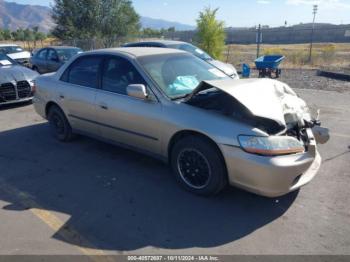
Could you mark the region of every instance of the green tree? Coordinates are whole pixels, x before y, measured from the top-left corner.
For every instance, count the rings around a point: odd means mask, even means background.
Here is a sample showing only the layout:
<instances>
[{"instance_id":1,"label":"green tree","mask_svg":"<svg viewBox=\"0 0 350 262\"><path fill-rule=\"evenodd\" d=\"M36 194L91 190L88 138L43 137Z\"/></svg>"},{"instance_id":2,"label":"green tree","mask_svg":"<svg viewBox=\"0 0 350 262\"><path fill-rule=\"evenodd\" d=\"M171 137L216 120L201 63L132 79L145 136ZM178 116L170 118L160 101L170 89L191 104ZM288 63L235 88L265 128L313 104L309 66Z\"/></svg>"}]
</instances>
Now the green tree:
<instances>
[{"instance_id":1,"label":"green tree","mask_svg":"<svg viewBox=\"0 0 350 262\"><path fill-rule=\"evenodd\" d=\"M53 35L61 39L67 39L80 38L78 39L90 38L94 36L96 32L99 8L99 3L101 0L55 0L54 5L52 11L52 17L56 24L56 26L53 31Z\"/></svg>"},{"instance_id":2,"label":"green tree","mask_svg":"<svg viewBox=\"0 0 350 262\"><path fill-rule=\"evenodd\" d=\"M164 31L164 29L160 30L149 28L143 28L141 34L145 37L161 37Z\"/></svg>"},{"instance_id":3,"label":"green tree","mask_svg":"<svg viewBox=\"0 0 350 262\"><path fill-rule=\"evenodd\" d=\"M12 40L12 35L10 30L8 29L4 29L2 34L3 34L4 41L5 40Z\"/></svg>"},{"instance_id":4,"label":"green tree","mask_svg":"<svg viewBox=\"0 0 350 262\"><path fill-rule=\"evenodd\" d=\"M43 46L43 39L44 41L47 37L48 36L44 33L39 31L39 32L36 33L35 37L37 41L40 41L41 45L42 48Z\"/></svg>"},{"instance_id":5,"label":"green tree","mask_svg":"<svg viewBox=\"0 0 350 262\"><path fill-rule=\"evenodd\" d=\"M36 26L32 28L32 32L34 41L34 48L36 48L38 38L37 37L39 32L39 28L40 27Z\"/></svg>"},{"instance_id":6,"label":"green tree","mask_svg":"<svg viewBox=\"0 0 350 262\"><path fill-rule=\"evenodd\" d=\"M175 27L170 27L166 30L170 33L175 33L176 30Z\"/></svg>"},{"instance_id":7,"label":"green tree","mask_svg":"<svg viewBox=\"0 0 350 262\"><path fill-rule=\"evenodd\" d=\"M197 36L200 47L216 59L220 59L224 50L225 46L225 40L226 36L224 28L224 22L217 20L216 16L219 9L212 9L209 7L204 9L204 11L200 12L199 17L197 20Z\"/></svg>"},{"instance_id":8,"label":"green tree","mask_svg":"<svg viewBox=\"0 0 350 262\"><path fill-rule=\"evenodd\" d=\"M34 41L35 38L34 33L31 29L27 28L28 29L23 30L24 37L24 41L28 42L27 43L27 48L30 49L31 49L31 45L30 43Z\"/></svg>"},{"instance_id":9,"label":"green tree","mask_svg":"<svg viewBox=\"0 0 350 262\"><path fill-rule=\"evenodd\" d=\"M77 29L75 25L77 21L76 17L78 12L76 2L68 0L55 0L54 5L52 9L52 17L56 24L56 25L52 32L53 35L61 39L70 39L78 36Z\"/></svg>"},{"instance_id":10,"label":"green tree","mask_svg":"<svg viewBox=\"0 0 350 262\"><path fill-rule=\"evenodd\" d=\"M140 29L139 16L134 9L131 1L127 0L103 0L100 6L101 11L100 16L98 27L98 31L102 38L112 40L117 37L125 37L128 35L137 33Z\"/></svg>"},{"instance_id":11,"label":"green tree","mask_svg":"<svg viewBox=\"0 0 350 262\"><path fill-rule=\"evenodd\" d=\"M57 25L53 31L53 35L61 39L91 39L95 38L110 39L121 37L131 34L139 30L139 17L134 9L130 0L77 0L73 1L69 0L55 0L52 15L53 19Z\"/></svg>"}]
</instances>

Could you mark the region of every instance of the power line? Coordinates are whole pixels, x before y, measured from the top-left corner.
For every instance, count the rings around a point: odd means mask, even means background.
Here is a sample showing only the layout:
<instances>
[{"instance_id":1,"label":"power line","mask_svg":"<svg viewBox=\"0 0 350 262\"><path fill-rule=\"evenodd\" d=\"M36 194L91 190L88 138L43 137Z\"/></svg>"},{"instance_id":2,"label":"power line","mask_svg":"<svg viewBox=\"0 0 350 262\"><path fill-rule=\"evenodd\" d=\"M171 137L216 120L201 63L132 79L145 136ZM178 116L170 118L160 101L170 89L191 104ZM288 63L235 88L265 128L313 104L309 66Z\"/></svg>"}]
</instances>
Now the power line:
<instances>
[{"instance_id":1,"label":"power line","mask_svg":"<svg viewBox=\"0 0 350 262\"><path fill-rule=\"evenodd\" d=\"M312 25L311 40L310 45L309 58L309 62L313 61L312 60L312 53L313 43L313 39L315 27L315 20L318 9L318 5L313 5L313 21Z\"/></svg>"}]
</instances>

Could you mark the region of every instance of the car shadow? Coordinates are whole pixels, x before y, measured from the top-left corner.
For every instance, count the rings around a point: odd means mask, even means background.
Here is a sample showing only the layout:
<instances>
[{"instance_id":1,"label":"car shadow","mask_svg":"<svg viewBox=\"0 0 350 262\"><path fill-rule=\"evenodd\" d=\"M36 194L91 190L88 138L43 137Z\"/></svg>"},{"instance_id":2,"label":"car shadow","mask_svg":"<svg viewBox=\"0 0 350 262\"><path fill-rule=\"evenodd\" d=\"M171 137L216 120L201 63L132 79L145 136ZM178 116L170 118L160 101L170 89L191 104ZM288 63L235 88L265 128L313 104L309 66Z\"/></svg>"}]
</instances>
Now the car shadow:
<instances>
[{"instance_id":1,"label":"car shadow","mask_svg":"<svg viewBox=\"0 0 350 262\"><path fill-rule=\"evenodd\" d=\"M0 102L0 111L4 111L17 108L20 107L27 106L33 103L32 102L31 100L29 101L22 102L7 104L1 104Z\"/></svg>"},{"instance_id":2,"label":"car shadow","mask_svg":"<svg viewBox=\"0 0 350 262\"><path fill-rule=\"evenodd\" d=\"M19 198L17 194L31 196L42 209L66 214L71 217L52 237L56 239L80 246L120 251L129 251L149 246L158 248L177 249L196 247L214 247L235 241L270 223L284 214L295 200L299 192L292 193L283 197L271 199L257 196L235 188L228 188L220 195L208 198L196 196L181 189L176 183L166 165L144 155L83 137L71 143L61 143L52 138L49 132L48 125L44 123L12 130L0 133L0 186L0 199L10 203L2 212L22 212L33 207ZM77 237L66 236L70 229L89 241L83 242ZM15 195L8 192L3 187L14 188Z\"/></svg>"}]
</instances>

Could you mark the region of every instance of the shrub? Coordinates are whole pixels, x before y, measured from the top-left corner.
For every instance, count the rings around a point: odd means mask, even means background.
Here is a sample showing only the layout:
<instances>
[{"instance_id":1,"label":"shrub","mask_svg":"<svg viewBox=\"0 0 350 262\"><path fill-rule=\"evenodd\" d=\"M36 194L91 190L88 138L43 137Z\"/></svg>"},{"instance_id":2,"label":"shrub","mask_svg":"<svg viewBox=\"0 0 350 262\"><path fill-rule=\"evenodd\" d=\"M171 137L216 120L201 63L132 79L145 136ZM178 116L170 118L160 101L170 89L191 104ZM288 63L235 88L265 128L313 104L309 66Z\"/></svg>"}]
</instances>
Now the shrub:
<instances>
[{"instance_id":1,"label":"shrub","mask_svg":"<svg viewBox=\"0 0 350 262\"><path fill-rule=\"evenodd\" d=\"M308 61L308 55L306 51L300 50L298 51L294 51L290 53L287 57L287 61L294 65L305 65Z\"/></svg>"},{"instance_id":2,"label":"shrub","mask_svg":"<svg viewBox=\"0 0 350 262\"><path fill-rule=\"evenodd\" d=\"M270 48L264 48L263 50L263 54L266 55L283 55L283 53L284 53L282 49L277 47L274 47Z\"/></svg>"},{"instance_id":3,"label":"shrub","mask_svg":"<svg viewBox=\"0 0 350 262\"><path fill-rule=\"evenodd\" d=\"M320 49L321 56L324 61L324 62L328 62L333 60L335 56L336 50L335 45L331 44L325 46Z\"/></svg>"}]
</instances>

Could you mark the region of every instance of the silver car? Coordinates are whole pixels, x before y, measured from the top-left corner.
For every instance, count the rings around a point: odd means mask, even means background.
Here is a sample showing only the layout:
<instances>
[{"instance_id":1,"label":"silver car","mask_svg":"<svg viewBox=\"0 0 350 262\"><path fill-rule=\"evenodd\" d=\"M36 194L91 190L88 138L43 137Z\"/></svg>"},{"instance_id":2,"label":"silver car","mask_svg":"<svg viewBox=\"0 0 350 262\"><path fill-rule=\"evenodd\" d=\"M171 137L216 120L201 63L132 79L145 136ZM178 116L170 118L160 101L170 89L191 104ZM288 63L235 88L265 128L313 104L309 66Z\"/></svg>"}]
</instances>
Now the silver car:
<instances>
[{"instance_id":1,"label":"silver car","mask_svg":"<svg viewBox=\"0 0 350 262\"><path fill-rule=\"evenodd\" d=\"M57 71L62 65L70 59L77 54L83 52L80 48L68 46L51 46L49 47L43 48L35 51L30 59L30 65L33 70L41 74L53 72Z\"/></svg>"},{"instance_id":2,"label":"silver car","mask_svg":"<svg viewBox=\"0 0 350 262\"><path fill-rule=\"evenodd\" d=\"M33 81L39 74L19 64L8 56L4 54L0 54L0 105L22 102L30 101L33 97L34 85Z\"/></svg>"},{"instance_id":3,"label":"silver car","mask_svg":"<svg viewBox=\"0 0 350 262\"><path fill-rule=\"evenodd\" d=\"M286 84L273 80L256 79L242 80L233 80L212 65L184 51L162 48L121 48L94 51L81 54L61 68L57 73L37 77L34 104L37 113L48 120L56 138L65 142L71 140L75 134L83 134L140 151L158 157L171 165L174 174L179 183L192 192L202 195L208 195L218 193L228 184L236 186L261 195L272 197L282 195L297 189L309 182L316 175L321 163L321 158L317 150L316 139L324 144L328 139L327 130L320 127L318 121L312 119L306 105Z\"/></svg>"},{"instance_id":4,"label":"silver car","mask_svg":"<svg viewBox=\"0 0 350 262\"><path fill-rule=\"evenodd\" d=\"M145 41L128 43L123 45L123 47L151 47L170 48L182 50L188 52L201 59L209 63L231 77L235 79L239 79L239 76L234 66L228 63L223 62L215 59L211 57L211 56L201 49L189 43L180 41L168 40L154 40L152 41Z\"/></svg>"}]
</instances>

